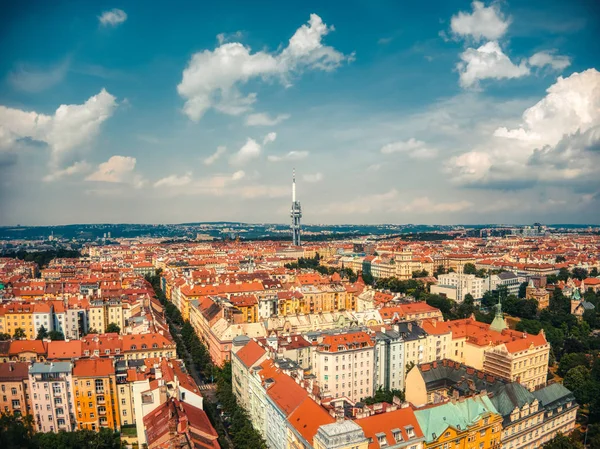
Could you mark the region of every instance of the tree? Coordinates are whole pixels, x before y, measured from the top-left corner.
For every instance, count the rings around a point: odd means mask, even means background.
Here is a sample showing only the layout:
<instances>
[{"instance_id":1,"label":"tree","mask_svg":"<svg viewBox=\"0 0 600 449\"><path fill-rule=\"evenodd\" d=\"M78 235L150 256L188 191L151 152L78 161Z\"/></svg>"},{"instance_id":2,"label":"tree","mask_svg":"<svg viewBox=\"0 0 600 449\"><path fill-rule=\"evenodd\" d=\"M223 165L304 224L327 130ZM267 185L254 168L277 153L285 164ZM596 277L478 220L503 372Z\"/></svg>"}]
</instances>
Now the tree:
<instances>
[{"instance_id":1,"label":"tree","mask_svg":"<svg viewBox=\"0 0 600 449\"><path fill-rule=\"evenodd\" d=\"M13 337L15 339L22 339L26 338L26 334L24 330L21 328L16 328Z\"/></svg>"},{"instance_id":2,"label":"tree","mask_svg":"<svg viewBox=\"0 0 600 449\"><path fill-rule=\"evenodd\" d=\"M585 353L572 353L570 354L565 354L561 359L557 372L560 376L564 377L571 369L577 366L588 366L588 359Z\"/></svg>"},{"instance_id":3,"label":"tree","mask_svg":"<svg viewBox=\"0 0 600 449\"><path fill-rule=\"evenodd\" d=\"M589 403L592 398L590 389L593 385L590 369L584 366L576 366L568 371L564 379L563 383L565 387L572 391L578 403L582 406Z\"/></svg>"},{"instance_id":4,"label":"tree","mask_svg":"<svg viewBox=\"0 0 600 449\"><path fill-rule=\"evenodd\" d=\"M0 333L0 341L6 341L11 339L11 338L10 334L6 333Z\"/></svg>"},{"instance_id":5,"label":"tree","mask_svg":"<svg viewBox=\"0 0 600 449\"><path fill-rule=\"evenodd\" d=\"M470 263L466 263L463 267L463 273L466 274L476 274L477 272L477 270L474 264Z\"/></svg>"},{"instance_id":6,"label":"tree","mask_svg":"<svg viewBox=\"0 0 600 449\"><path fill-rule=\"evenodd\" d=\"M566 261L566 260L565 256L560 255L556 257L555 260L556 263L562 263Z\"/></svg>"},{"instance_id":7,"label":"tree","mask_svg":"<svg viewBox=\"0 0 600 449\"><path fill-rule=\"evenodd\" d=\"M578 279L579 280L583 280L587 278L588 276L588 271L582 268L574 268L572 271L572 273L573 277Z\"/></svg>"},{"instance_id":8,"label":"tree","mask_svg":"<svg viewBox=\"0 0 600 449\"><path fill-rule=\"evenodd\" d=\"M62 332L53 330L48 333L48 337L53 341L57 341L64 340L65 338L63 333Z\"/></svg>"},{"instance_id":9,"label":"tree","mask_svg":"<svg viewBox=\"0 0 600 449\"><path fill-rule=\"evenodd\" d=\"M561 268L558 273L557 278L559 280L566 281L570 276L569 270L566 268Z\"/></svg>"},{"instance_id":10,"label":"tree","mask_svg":"<svg viewBox=\"0 0 600 449\"><path fill-rule=\"evenodd\" d=\"M46 328L42 325L39 329L36 338L36 340L42 340L48 337L48 332Z\"/></svg>"},{"instance_id":11,"label":"tree","mask_svg":"<svg viewBox=\"0 0 600 449\"><path fill-rule=\"evenodd\" d=\"M366 285L372 285L374 281L374 277L369 273L363 271L361 274L363 280Z\"/></svg>"},{"instance_id":12,"label":"tree","mask_svg":"<svg viewBox=\"0 0 600 449\"><path fill-rule=\"evenodd\" d=\"M598 270L599 269L595 267L594 266L590 272L590 277L598 277L599 274Z\"/></svg>"},{"instance_id":13,"label":"tree","mask_svg":"<svg viewBox=\"0 0 600 449\"><path fill-rule=\"evenodd\" d=\"M417 270L412 272L412 277L415 278L421 278L429 276L429 273L425 270Z\"/></svg>"},{"instance_id":14,"label":"tree","mask_svg":"<svg viewBox=\"0 0 600 449\"><path fill-rule=\"evenodd\" d=\"M106 328L106 333L115 333L119 334L121 330L119 326L115 323L109 323L107 327Z\"/></svg>"},{"instance_id":15,"label":"tree","mask_svg":"<svg viewBox=\"0 0 600 449\"><path fill-rule=\"evenodd\" d=\"M434 272L434 276L437 277L441 274L445 274L446 272L446 271L443 265L439 265L435 270Z\"/></svg>"},{"instance_id":16,"label":"tree","mask_svg":"<svg viewBox=\"0 0 600 449\"><path fill-rule=\"evenodd\" d=\"M393 403L394 396L398 397L403 403L405 397L404 392L399 390L385 390L380 386L376 392L374 396L365 398L361 401L369 405L382 402Z\"/></svg>"},{"instance_id":17,"label":"tree","mask_svg":"<svg viewBox=\"0 0 600 449\"><path fill-rule=\"evenodd\" d=\"M524 282L520 284L519 288L518 297L522 299L526 297L526 289L528 285L528 283L526 282Z\"/></svg>"},{"instance_id":18,"label":"tree","mask_svg":"<svg viewBox=\"0 0 600 449\"><path fill-rule=\"evenodd\" d=\"M583 449L582 443L575 441L571 438L566 436L559 432L554 438L545 444L544 443L543 449Z\"/></svg>"}]
</instances>

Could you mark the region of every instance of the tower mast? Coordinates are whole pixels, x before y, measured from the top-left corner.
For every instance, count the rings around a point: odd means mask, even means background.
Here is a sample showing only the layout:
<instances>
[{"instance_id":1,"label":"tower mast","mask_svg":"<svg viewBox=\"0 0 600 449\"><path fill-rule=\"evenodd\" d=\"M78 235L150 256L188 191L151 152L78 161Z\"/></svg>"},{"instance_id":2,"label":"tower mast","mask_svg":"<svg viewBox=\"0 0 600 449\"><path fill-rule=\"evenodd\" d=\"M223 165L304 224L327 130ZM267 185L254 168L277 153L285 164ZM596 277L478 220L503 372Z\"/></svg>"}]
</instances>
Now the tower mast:
<instances>
[{"instance_id":1,"label":"tower mast","mask_svg":"<svg viewBox=\"0 0 600 449\"><path fill-rule=\"evenodd\" d=\"M301 220L302 214L300 202L296 200L296 190L295 173L295 169L293 170L292 195L292 203L290 217L291 215L292 221L291 227L292 233L292 242L294 246L301 246Z\"/></svg>"}]
</instances>

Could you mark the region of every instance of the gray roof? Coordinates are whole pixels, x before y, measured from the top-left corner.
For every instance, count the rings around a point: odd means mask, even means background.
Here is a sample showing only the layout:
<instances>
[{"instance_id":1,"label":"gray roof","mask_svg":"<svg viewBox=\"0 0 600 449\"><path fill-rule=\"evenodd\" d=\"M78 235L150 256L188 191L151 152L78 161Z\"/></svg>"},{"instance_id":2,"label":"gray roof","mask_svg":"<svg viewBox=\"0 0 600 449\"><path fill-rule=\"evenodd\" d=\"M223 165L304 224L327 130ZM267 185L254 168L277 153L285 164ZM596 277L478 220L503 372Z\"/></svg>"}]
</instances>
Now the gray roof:
<instances>
[{"instance_id":1,"label":"gray roof","mask_svg":"<svg viewBox=\"0 0 600 449\"><path fill-rule=\"evenodd\" d=\"M515 408L521 408L523 405L532 403L537 399L529 390L519 383L513 382L503 386L497 390L491 399L498 412L504 417L510 417L510 415Z\"/></svg>"},{"instance_id":2,"label":"gray roof","mask_svg":"<svg viewBox=\"0 0 600 449\"><path fill-rule=\"evenodd\" d=\"M72 370L72 362L46 362L44 363L33 363L30 369L30 374L37 374L60 373L70 373Z\"/></svg>"},{"instance_id":3,"label":"gray roof","mask_svg":"<svg viewBox=\"0 0 600 449\"><path fill-rule=\"evenodd\" d=\"M449 360L440 361L421 365L421 374L425 382L427 391L436 390L442 388L455 389L461 396L480 392L484 390L491 393L495 393L508 382L504 380ZM423 372L422 367L429 364L429 369Z\"/></svg>"},{"instance_id":4,"label":"gray roof","mask_svg":"<svg viewBox=\"0 0 600 449\"><path fill-rule=\"evenodd\" d=\"M511 279L518 278L518 277L515 273L511 272L500 272L499 274L498 272L498 277L502 280L506 280Z\"/></svg>"},{"instance_id":5,"label":"gray roof","mask_svg":"<svg viewBox=\"0 0 600 449\"><path fill-rule=\"evenodd\" d=\"M560 383L555 383L533 392L534 395L544 407L554 407L559 406L568 402L575 402L574 394Z\"/></svg>"}]
</instances>

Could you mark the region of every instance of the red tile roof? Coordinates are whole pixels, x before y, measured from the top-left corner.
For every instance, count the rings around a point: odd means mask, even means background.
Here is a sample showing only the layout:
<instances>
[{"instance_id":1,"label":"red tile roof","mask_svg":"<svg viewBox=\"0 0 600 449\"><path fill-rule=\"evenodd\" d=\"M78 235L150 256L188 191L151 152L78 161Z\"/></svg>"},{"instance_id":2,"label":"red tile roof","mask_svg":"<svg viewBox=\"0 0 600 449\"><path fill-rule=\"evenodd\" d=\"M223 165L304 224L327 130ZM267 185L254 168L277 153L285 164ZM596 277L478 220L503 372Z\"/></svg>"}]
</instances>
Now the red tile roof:
<instances>
[{"instance_id":1,"label":"red tile roof","mask_svg":"<svg viewBox=\"0 0 600 449\"><path fill-rule=\"evenodd\" d=\"M73 371L73 377L106 377L115 374L115 367L112 359L83 359L75 361Z\"/></svg>"},{"instance_id":2,"label":"red tile roof","mask_svg":"<svg viewBox=\"0 0 600 449\"><path fill-rule=\"evenodd\" d=\"M248 343L235 354L245 366L249 368L255 364L260 358L266 354L266 350L261 346L254 340L252 340Z\"/></svg>"}]
</instances>

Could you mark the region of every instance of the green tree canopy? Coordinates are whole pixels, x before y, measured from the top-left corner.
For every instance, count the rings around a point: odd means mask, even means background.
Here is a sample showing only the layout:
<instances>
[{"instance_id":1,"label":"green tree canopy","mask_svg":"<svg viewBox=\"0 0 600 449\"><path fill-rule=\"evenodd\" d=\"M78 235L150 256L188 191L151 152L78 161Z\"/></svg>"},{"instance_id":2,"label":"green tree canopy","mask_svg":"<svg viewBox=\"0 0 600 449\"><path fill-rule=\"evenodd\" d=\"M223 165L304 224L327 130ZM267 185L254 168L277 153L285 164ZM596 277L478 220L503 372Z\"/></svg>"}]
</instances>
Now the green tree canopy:
<instances>
[{"instance_id":1,"label":"green tree canopy","mask_svg":"<svg viewBox=\"0 0 600 449\"><path fill-rule=\"evenodd\" d=\"M21 328L16 328L13 336L15 340L16 339L22 339L26 338L26 334L24 330Z\"/></svg>"},{"instance_id":2,"label":"green tree canopy","mask_svg":"<svg viewBox=\"0 0 600 449\"><path fill-rule=\"evenodd\" d=\"M475 265L472 263L466 263L463 267L463 273L466 274L477 274L477 270Z\"/></svg>"},{"instance_id":3,"label":"green tree canopy","mask_svg":"<svg viewBox=\"0 0 600 449\"><path fill-rule=\"evenodd\" d=\"M46 328L42 325L39 329L36 338L36 340L42 340L48 336L48 332Z\"/></svg>"},{"instance_id":4,"label":"green tree canopy","mask_svg":"<svg viewBox=\"0 0 600 449\"><path fill-rule=\"evenodd\" d=\"M579 442L575 441L571 438L566 436L559 432L554 438L545 444L544 443L543 449L583 449L583 445Z\"/></svg>"},{"instance_id":5,"label":"green tree canopy","mask_svg":"<svg viewBox=\"0 0 600 449\"><path fill-rule=\"evenodd\" d=\"M121 329L120 328L116 323L110 322L106 328L106 333L115 333L120 334Z\"/></svg>"},{"instance_id":6,"label":"green tree canopy","mask_svg":"<svg viewBox=\"0 0 600 449\"><path fill-rule=\"evenodd\" d=\"M49 336L50 340L55 341L64 340L65 338L63 333L59 331L53 330L48 333L48 338Z\"/></svg>"}]
</instances>

